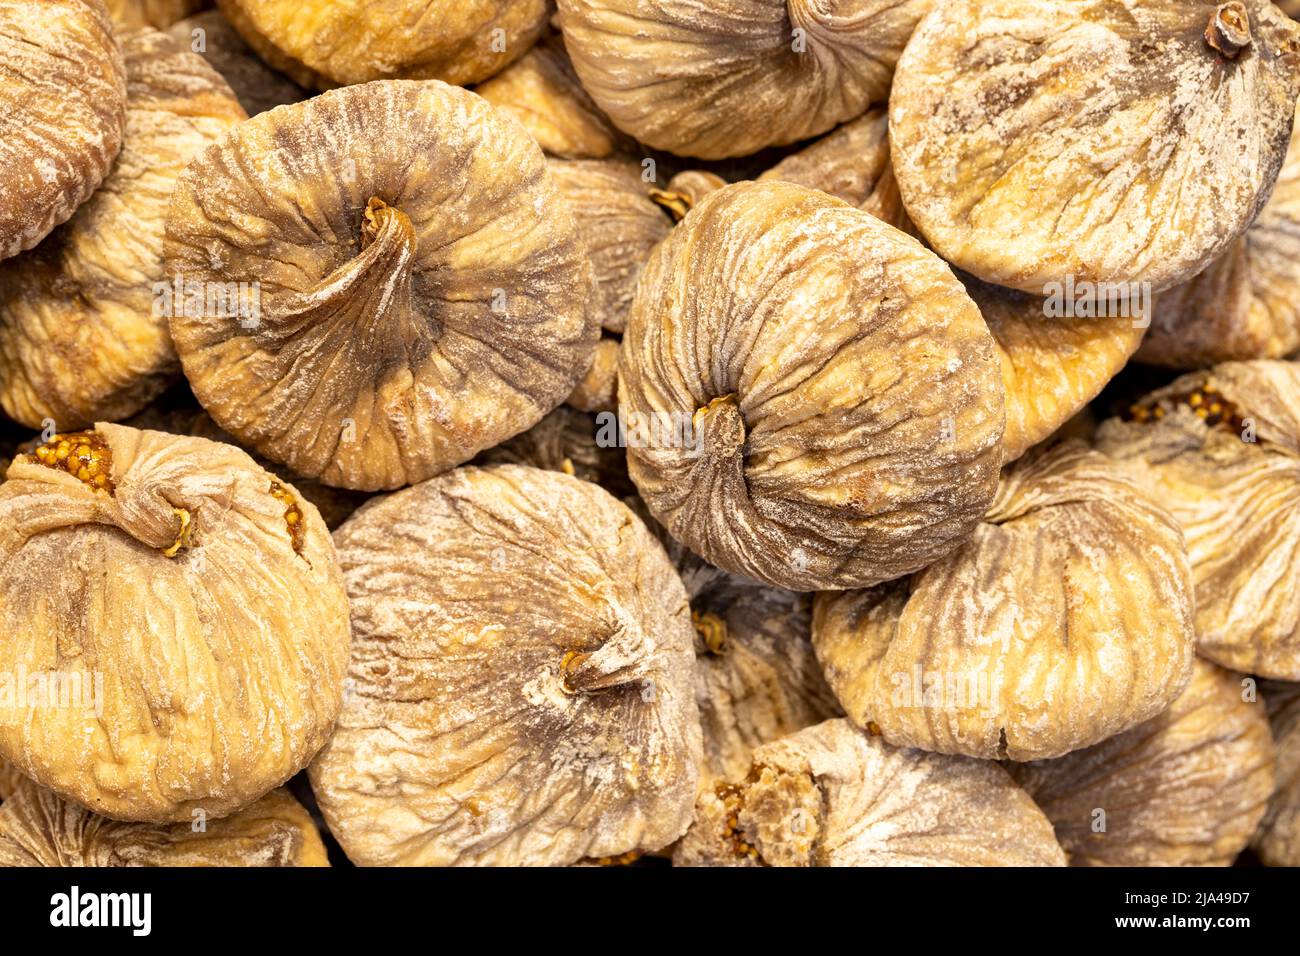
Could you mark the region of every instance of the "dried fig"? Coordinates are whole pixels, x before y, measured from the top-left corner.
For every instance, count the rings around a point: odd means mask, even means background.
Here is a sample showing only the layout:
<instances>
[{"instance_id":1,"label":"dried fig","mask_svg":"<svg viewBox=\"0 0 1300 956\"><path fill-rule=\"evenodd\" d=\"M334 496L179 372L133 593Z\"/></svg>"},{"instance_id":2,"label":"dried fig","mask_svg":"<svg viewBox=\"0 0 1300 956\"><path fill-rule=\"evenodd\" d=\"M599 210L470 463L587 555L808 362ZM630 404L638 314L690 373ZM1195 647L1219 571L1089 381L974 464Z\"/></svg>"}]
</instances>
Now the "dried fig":
<instances>
[{"instance_id":1,"label":"dried fig","mask_svg":"<svg viewBox=\"0 0 1300 956\"><path fill-rule=\"evenodd\" d=\"M6 800L15 792L23 778L12 766L0 758L0 802Z\"/></svg>"},{"instance_id":2,"label":"dried fig","mask_svg":"<svg viewBox=\"0 0 1300 956\"><path fill-rule=\"evenodd\" d=\"M172 186L193 156L246 116L225 82L196 55L182 50L174 40L147 27L120 31L128 78L128 105L124 141L118 160L103 185L66 223L30 252L0 263L0 404L11 417L36 429L49 417L62 429L78 428L99 420L119 420L136 412L160 392L179 370L158 292L164 276L163 249L164 221Z\"/></svg>"},{"instance_id":3,"label":"dried fig","mask_svg":"<svg viewBox=\"0 0 1300 956\"><path fill-rule=\"evenodd\" d=\"M1270 199L1245 234L1234 242L1225 253L1194 278L1159 295L1151 327L1137 355L1139 361L1180 368L1206 367L1223 361L1286 357L1300 351L1300 277L1294 265L1300 257L1300 126L1293 126L1290 147Z\"/></svg>"},{"instance_id":4,"label":"dried fig","mask_svg":"<svg viewBox=\"0 0 1300 956\"><path fill-rule=\"evenodd\" d=\"M1300 678L1300 363L1263 360L1243 363L1225 363L1210 370L1186 375L1135 404L1127 416L1102 423L1095 445L1111 456L1172 513L1183 529L1195 582L1198 653L1230 669L1288 680Z\"/></svg>"},{"instance_id":5,"label":"dried fig","mask_svg":"<svg viewBox=\"0 0 1300 956\"><path fill-rule=\"evenodd\" d=\"M911 238L839 200L790 183L735 184L707 196L653 253L639 283L620 357L619 399L631 474L652 512L674 536L715 566L781 587L804 590L867 586L918 570L958 546L978 523L996 489L1004 411L992 340L976 307L944 264Z\"/></svg>"},{"instance_id":6,"label":"dried fig","mask_svg":"<svg viewBox=\"0 0 1300 956\"><path fill-rule=\"evenodd\" d=\"M895 62L930 0L834 0L828 3L778 0L728 0L705 5L681 0L559 0L559 22L570 58L588 93L620 129L652 147L703 159L745 156L768 146L792 143L819 134L858 115L888 95Z\"/></svg>"},{"instance_id":7,"label":"dried fig","mask_svg":"<svg viewBox=\"0 0 1300 956\"><path fill-rule=\"evenodd\" d=\"M1072 865L1167 866L1228 866L1247 844L1264 811L1273 783L1273 748L1263 704L1244 701L1241 677L1198 659L1190 683L1168 709L1151 720L1096 745L1061 758L1009 767L1014 779L1026 789L1050 819Z\"/></svg>"},{"instance_id":8,"label":"dried fig","mask_svg":"<svg viewBox=\"0 0 1300 956\"><path fill-rule=\"evenodd\" d=\"M1039 295L1053 282L1148 283L1154 291L1188 280L1225 251L1245 231L1267 199L1286 152L1300 80L1300 28L1265 0L1222 3L1173 0L1115 3L1104 0L950 0L932 5L898 63L889 106L893 164L906 210L942 257L983 280Z\"/></svg>"},{"instance_id":9,"label":"dried fig","mask_svg":"<svg viewBox=\"0 0 1300 956\"><path fill-rule=\"evenodd\" d=\"M101 184L121 147L126 109L126 79L122 55L102 0L0 0L0 114L4 117L0 139L0 260L31 248L71 215Z\"/></svg>"},{"instance_id":10,"label":"dried fig","mask_svg":"<svg viewBox=\"0 0 1300 956\"><path fill-rule=\"evenodd\" d=\"M335 533L356 629L347 699L334 736L310 768L312 784L331 831L357 864L557 865L667 846L689 825L700 757L699 719L692 691L692 632L685 592L661 547L628 509L595 485L553 472L513 465L463 468L367 504Z\"/></svg>"},{"instance_id":11,"label":"dried fig","mask_svg":"<svg viewBox=\"0 0 1300 956\"><path fill-rule=\"evenodd\" d=\"M597 442L598 428L592 417L568 407L561 406L550 413L531 429L481 454L474 462L481 465L504 464L524 465L563 473L598 484L615 495L631 494L633 490L626 472L625 457L622 450L612 445L603 446Z\"/></svg>"},{"instance_id":12,"label":"dried fig","mask_svg":"<svg viewBox=\"0 0 1300 956\"><path fill-rule=\"evenodd\" d=\"M1275 789L1267 810L1251 842L1263 863L1273 866L1300 866L1300 685L1292 683L1268 682L1263 686L1275 747Z\"/></svg>"},{"instance_id":13,"label":"dried fig","mask_svg":"<svg viewBox=\"0 0 1300 956\"><path fill-rule=\"evenodd\" d=\"M534 424L573 391L599 334L591 299L591 268L566 204L560 199L539 149L519 126L470 92L438 82L387 81L340 89L254 117L195 159L177 184L167 224L169 272L207 290L233 284L256 293L257 315L248 321L200 307L173 310L170 329L194 392L222 429L301 475L359 491L393 488L436 475Z\"/></svg>"},{"instance_id":14,"label":"dried fig","mask_svg":"<svg viewBox=\"0 0 1300 956\"><path fill-rule=\"evenodd\" d=\"M880 732L888 743L948 753L1022 761L1057 756L1097 743L1154 716L1167 707L1190 679L1194 643L1191 575L1178 526L1165 511L1139 491L1110 460L1076 442L1030 453L1006 471L992 508L964 546L910 578L867 590L816 596L812 638L828 682L853 722Z\"/></svg>"},{"instance_id":15,"label":"dried fig","mask_svg":"<svg viewBox=\"0 0 1300 956\"><path fill-rule=\"evenodd\" d=\"M255 49L270 48L276 54L267 61L278 68L277 58L295 61L319 76L319 86L359 84L383 78L436 79L455 84L473 84L488 78L524 54L540 36L549 15L548 0L484 0L472 3L440 0L307 0L221 0L220 7Z\"/></svg>"},{"instance_id":16,"label":"dried fig","mask_svg":"<svg viewBox=\"0 0 1300 956\"><path fill-rule=\"evenodd\" d=\"M699 796L695 822L673 855L675 865L808 866L1061 866L1066 861L1046 818L1003 769L992 763L894 748L839 719L827 721L756 749L748 777L740 784L721 784Z\"/></svg>"},{"instance_id":17,"label":"dried fig","mask_svg":"<svg viewBox=\"0 0 1300 956\"><path fill-rule=\"evenodd\" d=\"M339 709L349 640L346 598L328 533L315 508L236 448L207 441L100 423L94 431L61 435L14 461L0 490L0 663L0 673L16 676L19 686L0 698L0 757L58 795L117 819L187 823L198 809L213 819L241 809L300 770L324 743Z\"/></svg>"},{"instance_id":18,"label":"dried fig","mask_svg":"<svg viewBox=\"0 0 1300 956\"><path fill-rule=\"evenodd\" d=\"M177 22L213 4L210 0L105 0L108 10L114 22L120 26L129 27L149 26L161 30L165 30Z\"/></svg>"},{"instance_id":19,"label":"dried fig","mask_svg":"<svg viewBox=\"0 0 1300 956\"><path fill-rule=\"evenodd\" d=\"M208 11L175 23L167 32L185 48L202 55L211 67L225 79L248 115L252 116L281 105L298 102L310 96L307 90L266 64L244 41L225 17L217 11Z\"/></svg>"},{"instance_id":20,"label":"dried fig","mask_svg":"<svg viewBox=\"0 0 1300 956\"><path fill-rule=\"evenodd\" d=\"M580 411L593 413L606 412L615 412L617 408L617 382L620 339L604 335L597 343L586 372L566 400L566 404Z\"/></svg>"},{"instance_id":21,"label":"dried fig","mask_svg":"<svg viewBox=\"0 0 1300 956\"><path fill-rule=\"evenodd\" d=\"M160 867L328 867L325 847L308 812L283 788L271 791L251 805L224 819L157 824L113 821L67 801L29 781L22 781L0 807L0 867L110 867L133 866Z\"/></svg>"}]
</instances>

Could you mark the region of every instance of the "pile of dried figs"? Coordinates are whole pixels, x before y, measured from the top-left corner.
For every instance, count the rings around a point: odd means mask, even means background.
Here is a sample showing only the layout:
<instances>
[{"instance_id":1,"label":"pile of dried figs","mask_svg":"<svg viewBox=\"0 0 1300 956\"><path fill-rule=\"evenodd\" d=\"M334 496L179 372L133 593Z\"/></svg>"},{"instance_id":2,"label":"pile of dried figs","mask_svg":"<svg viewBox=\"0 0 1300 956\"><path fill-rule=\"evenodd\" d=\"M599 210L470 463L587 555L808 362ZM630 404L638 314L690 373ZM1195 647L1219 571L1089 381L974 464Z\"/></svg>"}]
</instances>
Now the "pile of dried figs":
<instances>
[{"instance_id":1,"label":"pile of dried figs","mask_svg":"<svg viewBox=\"0 0 1300 956\"><path fill-rule=\"evenodd\" d=\"M1300 864L1300 72L1300 9L1258 0L482 0L0 0L0 866L651 865L715 866Z\"/></svg>"}]
</instances>

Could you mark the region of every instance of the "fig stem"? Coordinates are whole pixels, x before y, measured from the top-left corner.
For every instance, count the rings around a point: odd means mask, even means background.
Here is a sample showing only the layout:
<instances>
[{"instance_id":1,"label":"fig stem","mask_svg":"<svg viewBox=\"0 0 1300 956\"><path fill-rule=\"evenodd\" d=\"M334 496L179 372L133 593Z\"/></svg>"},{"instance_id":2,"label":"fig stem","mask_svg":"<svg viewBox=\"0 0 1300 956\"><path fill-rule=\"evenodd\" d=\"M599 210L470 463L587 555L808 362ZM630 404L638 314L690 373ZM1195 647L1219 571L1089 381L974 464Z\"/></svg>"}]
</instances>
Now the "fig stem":
<instances>
[{"instance_id":1,"label":"fig stem","mask_svg":"<svg viewBox=\"0 0 1300 956\"><path fill-rule=\"evenodd\" d=\"M1249 45L1252 41L1248 11L1240 0L1231 0L1216 7L1207 26L1204 36L1207 44L1219 52L1227 59L1234 59L1242 49Z\"/></svg>"},{"instance_id":2,"label":"fig stem","mask_svg":"<svg viewBox=\"0 0 1300 956\"><path fill-rule=\"evenodd\" d=\"M664 190L655 188L649 191L650 199L668 211L676 222L681 222L690 211L693 206L690 197L684 193Z\"/></svg>"}]
</instances>

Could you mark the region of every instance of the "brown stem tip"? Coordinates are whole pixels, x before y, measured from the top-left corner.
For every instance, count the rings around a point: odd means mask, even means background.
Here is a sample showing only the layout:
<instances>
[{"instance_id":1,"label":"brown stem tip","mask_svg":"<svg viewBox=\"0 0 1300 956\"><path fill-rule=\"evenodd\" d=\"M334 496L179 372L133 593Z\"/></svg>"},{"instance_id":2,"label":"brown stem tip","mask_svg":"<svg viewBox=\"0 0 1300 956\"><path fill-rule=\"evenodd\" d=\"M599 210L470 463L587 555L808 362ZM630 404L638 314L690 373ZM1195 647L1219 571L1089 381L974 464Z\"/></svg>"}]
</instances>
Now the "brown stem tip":
<instances>
[{"instance_id":1,"label":"brown stem tip","mask_svg":"<svg viewBox=\"0 0 1300 956\"><path fill-rule=\"evenodd\" d=\"M1237 0L1231 2L1220 4L1213 13L1204 34L1207 44L1219 52L1227 59L1234 59L1241 50L1251 43L1249 14L1244 5Z\"/></svg>"}]
</instances>

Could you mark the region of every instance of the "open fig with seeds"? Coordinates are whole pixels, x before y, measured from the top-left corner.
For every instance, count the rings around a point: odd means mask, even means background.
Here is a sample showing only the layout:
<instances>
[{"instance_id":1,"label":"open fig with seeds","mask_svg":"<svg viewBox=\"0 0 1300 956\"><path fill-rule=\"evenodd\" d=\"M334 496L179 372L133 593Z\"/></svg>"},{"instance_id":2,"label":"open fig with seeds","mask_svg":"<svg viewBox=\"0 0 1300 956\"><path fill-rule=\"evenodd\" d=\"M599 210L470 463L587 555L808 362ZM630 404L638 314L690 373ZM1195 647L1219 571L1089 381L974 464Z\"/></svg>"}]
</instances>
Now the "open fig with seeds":
<instances>
[{"instance_id":1,"label":"open fig with seeds","mask_svg":"<svg viewBox=\"0 0 1300 956\"><path fill-rule=\"evenodd\" d=\"M219 11L207 11L177 22L166 31L185 48L199 54L226 81L249 116L255 115L278 106L301 101L311 95L308 91L264 62L245 42L225 17Z\"/></svg>"},{"instance_id":2,"label":"open fig with seeds","mask_svg":"<svg viewBox=\"0 0 1300 956\"><path fill-rule=\"evenodd\" d=\"M11 417L34 429L50 418L64 430L131 416L157 395L180 371L165 317L173 301L164 278L164 224L172 187L192 157L246 117L223 78L170 37L148 28L120 30L128 81L128 104L124 140L120 155L103 185L67 222L29 252L0 263L0 404Z\"/></svg>"},{"instance_id":3,"label":"open fig with seeds","mask_svg":"<svg viewBox=\"0 0 1300 956\"><path fill-rule=\"evenodd\" d=\"M910 237L837 199L790 183L735 184L707 196L652 254L639 282L620 357L619 402L626 422L629 470L650 510L675 538L717 567L777 586L801 591L866 586L916 571L957 547L979 522L996 489L1005 412L992 341L976 307L945 265Z\"/></svg>"},{"instance_id":4,"label":"open fig with seeds","mask_svg":"<svg viewBox=\"0 0 1300 956\"><path fill-rule=\"evenodd\" d=\"M62 223L100 186L121 147L126 110L126 78L122 54L102 0L1 0L0 11L0 115L4 115L4 135L0 137L0 260L31 248Z\"/></svg>"},{"instance_id":5,"label":"open fig with seeds","mask_svg":"<svg viewBox=\"0 0 1300 956\"><path fill-rule=\"evenodd\" d=\"M651 147L706 160L749 155L769 146L787 144L821 134L887 98L895 62L931 0L837 0L827 3L778 0L734 0L706 5L679 0L559 0L559 20L568 52L587 92L620 129Z\"/></svg>"},{"instance_id":6,"label":"open fig with seeds","mask_svg":"<svg viewBox=\"0 0 1300 956\"><path fill-rule=\"evenodd\" d=\"M310 768L313 788L330 828L352 860L360 865L559 865L665 847L690 823L700 760L700 727L693 691L692 627L683 586L657 542L628 509L595 485L555 472L514 465L463 468L367 504L335 533L356 630L346 702L334 736Z\"/></svg>"},{"instance_id":7,"label":"open fig with seeds","mask_svg":"<svg viewBox=\"0 0 1300 956\"><path fill-rule=\"evenodd\" d=\"M591 267L567 205L559 195L542 154L521 127L470 92L435 81L384 81L338 90L252 118L193 161L176 186L167 226L168 273L188 287L247 289L257 305L256 315L240 316L202 306L174 310L170 326L185 372L198 398L219 425L260 453L301 475L359 491L393 488L429 478L530 427L568 396L586 368L597 334Z\"/></svg>"},{"instance_id":8,"label":"open fig with seeds","mask_svg":"<svg viewBox=\"0 0 1300 956\"><path fill-rule=\"evenodd\" d=\"M1096 0L951 0L933 4L899 60L889 106L893 166L906 209L924 236L947 261L985 281L1040 295L1051 282L1146 283L1155 291L1186 281L1224 253L1252 222L1268 198L1286 153L1300 80L1300 27L1265 0L1234 0L1224 3L1165 0L1113 3Z\"/></svg>"},{"instance_id":9,"label":"open fig with seeds","mask_svg":"<svg viewBox=\"0 0 1300 956\"><path fill-rule=\"evenodd\" d=\"M1048 820L1002 768L993 763L895 748L839 719L830 720L755 749L750 772L741 783L722 783L700 795L694 823L674 853L674 865L785 866L1061 866L1066 861Z\"/></svg>"},{"instance_id":10,"label":"open fig with seeds","mask_svg":"<svg viewBox=\"0 0 1300 956\"><path fill-rule=\"evenodd\" d=\"M1101 424L1095 444L1167 508L1182 527L1195 581L1197 648L1201 655L1233 670L1286 680L1300 680L1300 475L1300 362L1264 361L1223 363L1211 370L1188 374L1134 404L1127 414Z\"/></svg>"},{"instance_id":11,"label":"open fig with seeds","mask_svg":"<svg viewBox=\"0 0 1300 956\"><path fill-rule=\"evenodd\" d=\"M328 532L314 507L235 447L102 423L92 431L58 435L12 463L0 495L0 673L38 675L37 691L0 699L0 757L60 796L114 818L147 822L189 822L198 810L214 820L243 808L302 769L325 741L339 710L349 643L346 597Z\"/></svg>"},{"instance_id":12,"label":"open fig with seeds","mask_svg":"<svg viewBox=\"0 0 1300 956\"><path fill-rule=\"evenodd\" d=\"M0 867L109 867L132 866L167 867L324 867L329 865L324 845L308 811L284 788L273 790L249 806L223 819L157 824L115 821L63 800L50 791L24 779L0 806Z\"/></svg>"},{"instance_id":13,"label":"open fig with seeds","mask_svg":"<svg viewBox=\"0 0 1300 956\"><path fill-rule=\"evenodd\" d=\"M1252 840L1252 846L1266 865L1300 867L1300 683L1264 682L1261 687L1267 706L1275 748L1274 790L1266 812Z\"/></svg>"},{"instance_id":14,"label":"open fig with seeds","mask_svg":"<svg viewBox=\"0 0 1300 956\"><path fill-rule=\"evenodd\" d=\"M1194 645L1192 576L1177 523L1106 458L1078 443L1069 442L1029 454L1007 470L988 514L963 546L910 578L865 590L817 595L812 638L827 679L850 718L895 745L993 759L1029 760L1057 756L1095 744L1154 716L1169 706L1190 678Z\"/></svg>"},{"instance_id":15,"label":"open fig with seeds","mask_svg":"<svg viewBox=\"0 0 1300 956\"><path fill-rule=\"evenodd\" d=\"M1263 702L1245 700L1242 677L1197 659L1190 683L1166 711L1146 722L1094 746L1057 759L1010 766L1012 776L1046 813L1073 866L1228 866L1245 847L1263 814L1273 787L1273 748Z\"/></svg>"}]
</instances>

